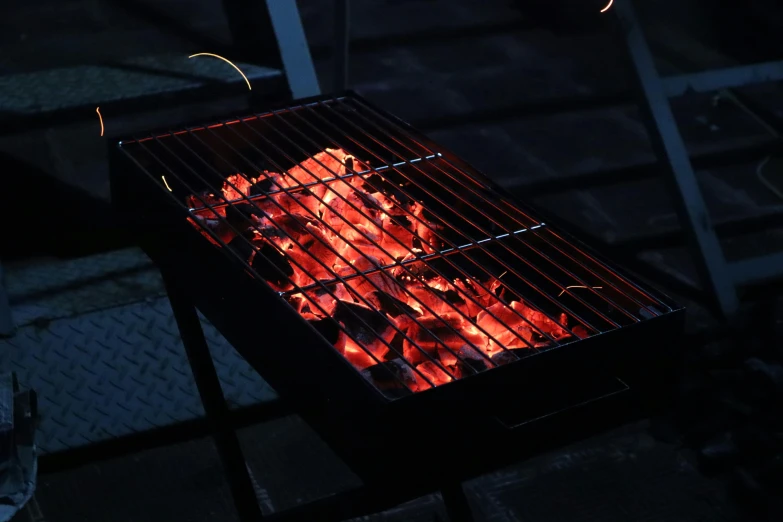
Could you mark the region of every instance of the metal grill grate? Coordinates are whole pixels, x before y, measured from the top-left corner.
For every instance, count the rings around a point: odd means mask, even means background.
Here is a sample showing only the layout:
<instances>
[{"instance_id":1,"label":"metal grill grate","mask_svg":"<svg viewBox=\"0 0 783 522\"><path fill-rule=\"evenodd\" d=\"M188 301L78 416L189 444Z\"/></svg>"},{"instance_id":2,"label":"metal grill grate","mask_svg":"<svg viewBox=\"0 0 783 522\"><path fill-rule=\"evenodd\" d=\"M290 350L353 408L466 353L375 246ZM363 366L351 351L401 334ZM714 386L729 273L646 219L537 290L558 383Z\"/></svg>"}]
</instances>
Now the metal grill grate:
<instances>
[{"instance_id":1,"label":"metal grill grate","mask_svg":"<svg viewBox=\"0 0 783 522\"><path fill-rule=\"evenodd\" d=\"M353 365L388 395L420 391L597 334L614 330L667 313L672 309L526 213L489 186L462 161L356 98L350 96L318 101L250 117L122 142L122 149L189 211L191 223L214 243L238 259L253 276L266 281L330 340Z\"/></svg>"}]
</instances>

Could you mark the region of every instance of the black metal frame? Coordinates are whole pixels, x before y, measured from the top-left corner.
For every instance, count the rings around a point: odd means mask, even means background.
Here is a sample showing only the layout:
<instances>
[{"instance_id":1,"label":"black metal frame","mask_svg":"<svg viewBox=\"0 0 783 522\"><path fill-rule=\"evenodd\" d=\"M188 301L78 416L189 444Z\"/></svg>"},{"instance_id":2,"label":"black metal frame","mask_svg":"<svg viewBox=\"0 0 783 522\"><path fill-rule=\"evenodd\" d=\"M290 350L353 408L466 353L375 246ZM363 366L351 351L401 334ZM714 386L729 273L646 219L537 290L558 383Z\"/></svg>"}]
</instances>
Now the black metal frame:
<instances>
[{"instance_id":1,"label":"black metal frame","mask_svg":"<svg viewBox=\"0 0 783 522\"><path fill-rule=\"evenodd\" d=\"M367 485L364 491L347 493L279 517L312 516L315 509L319 520L335 520L378 510L442 487L456 517L465 507L457 482L577 438L589 431L623 422L665 399L660 389L651 390L651 379L663 378L665 354L676 348L667 335L681 328L684 313L672 304L673 312L605 334L595 336L484 373L390 403L365 380L313 328L305 326L295 309L281 305L278 293L241 270L183 219L188 213L171 209L172 197L156 180L152 187L118 147L110 150L113 201L121 207L138 213L127 226L165 275L168 287L177 293L171 298L193 365L197 383L206 401L221 401L210 375L207 348L202 345L193 307L201 311L245 358L291 406L292 410L302 416ZM441 451L427 457L427 472L414 477L386 452L408 437L407 428L413 421L420 439L443 441ZM252 326L262 314L269 324L303 325L264 331L264 342L287 348L278 351L257 346ZM236 498L248 497L240 470L235 493ZM466 444L493 448L487 452L465 452ZM239 459L230 439L222 451ZM182 263L182 252L199 259L199 263ZM527 396L545 397L530 404L518 398ZM411 133L416 132L398 119L385 115ZM670 304L670 300L644 286L644 290ZM572 238L564 236L585 251L592 251ZM222 416L221 407L212 405L213 415ZM346 512L345 498L357 503ZM480 181L505 194L486 178ZM236 462L225 467L236 470L241 468ZM460 464L455 467L453 455L459 455Z\"/></svg>"}]
</instances>

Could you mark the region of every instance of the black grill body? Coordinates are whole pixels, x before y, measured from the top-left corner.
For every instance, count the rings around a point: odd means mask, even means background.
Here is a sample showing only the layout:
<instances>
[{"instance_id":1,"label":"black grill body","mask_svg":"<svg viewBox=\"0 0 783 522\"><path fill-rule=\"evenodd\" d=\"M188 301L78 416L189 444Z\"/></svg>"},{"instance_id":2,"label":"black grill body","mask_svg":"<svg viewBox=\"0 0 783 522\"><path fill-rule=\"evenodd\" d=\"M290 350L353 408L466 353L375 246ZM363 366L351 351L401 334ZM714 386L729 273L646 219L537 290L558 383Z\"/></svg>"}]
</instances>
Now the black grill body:
<instances>
[{"instance_id":1,"label":"black grill body","mask_svg":"<svg viewBox=\"0 0 783 522\"><path fill-rule=\"evenodd\" d=\"M589 263L601 278L620 290L610 297L616 308L597 299L588 303L619 326L606 327L583 339L536 351L523 359L420 392L392 400L375 388L284 300L281 294L252 273L243 261L209 242L188 221L193 212L183 201L194 190L219 190L223 177L232 173L220 163L265 165L251 145L232 139L239 152L212 135L246 123L243 118L156 132L117 143L110 149L112 200L127 230L160 268L168 283L180 289L262 377L328 442L338 455L367 483L391 502L428 490L440 480L466 478L646 414L666 400L671 359L677 355L683 330L684 310L665 295L623 272L584 244L537 215L462 160L403 123L350 92L337 97L303 100L297 105L246 118L286 118L291 111L318 110L327 105L356 124L337 133L330 127L332 140L359 158L362 152L383 150L384 139L393 144L406 143L451 165L484 196L515 206L528 228L546 222L544 241L557 237L578 262ZM289 146L284 155L299 161L332 144L320 140L320 134L307 128L299 146ZM198 141L186 141L186 146L159 145L164 141L195 140L194 132L210 136L198 155L207 161L180 158ZM388 154L389 165L405 161L406 175L419 176L396 144ZM577 300L563 300L564 306L577 307ZM356 129L364 125L366 135Z\"/></svg>"}]
</instances>

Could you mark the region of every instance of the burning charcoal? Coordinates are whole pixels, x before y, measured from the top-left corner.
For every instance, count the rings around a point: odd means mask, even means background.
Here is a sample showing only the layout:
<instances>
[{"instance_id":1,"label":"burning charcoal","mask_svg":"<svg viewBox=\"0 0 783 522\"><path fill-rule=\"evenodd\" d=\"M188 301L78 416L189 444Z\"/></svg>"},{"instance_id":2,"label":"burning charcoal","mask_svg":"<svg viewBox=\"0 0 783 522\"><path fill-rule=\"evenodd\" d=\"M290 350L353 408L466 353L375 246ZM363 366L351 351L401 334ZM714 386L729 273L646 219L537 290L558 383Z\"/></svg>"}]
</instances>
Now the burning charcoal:
<instances>
[{"instance_id":1,"label":"burning charcoal","mask_svg":"<svg viewBox=\"0 0 783 522\"><path fill-rule=\"evenodd\" d=\"M496 353L491 356L493 363L500 366L514 362L518 359L514 352L519 350L503 350Z\"/></svg>"},{"instance_id":2,"label":"burning charcoal","mask_svg":"<svg viewBox=\"0 0 783 522\"><path fill-rule=\"evenodd\" d=\"M413 370L411 366L401 359L397 358L378 364L369 367L362 371L362 375L377 387L383 391L398 391L405 395L408 389L416 392L419 388L419 382L421 379Z\"/></svg>"},{"instance_id":3,"label":"burning charcoal","mask_svg":"<svg viewBox=\"0 0 783 522\"><path fill-rule=\"evenodd\" d=\"M366 183L362 183L362 188L369 193L373 194L377 194L379 190L384 194L392 198L399 203L405 206L409 206L411 203L411 199L397 186L378 175L379 174L374 174L366 178Z\"/></svg>"},{"instance_id":4,"label":"burning charcoal","mask_svg":"<svg viewBox=\"0 0 783 522\"><path fill-rule=\"evenodd\" d=\"M274 202L264 206L264 210L274 216L281 215L284 213L293 214L298 214L308 220L314 220L319 214L320 201L308 190L293 194L285 192L276 193L269 196Z\"/></svg>"},{"instance_id":5,"label":"burning charcoal","mask_svg":"<svg viewBox=\"0 0 783 522\"><path fill-rule=\"evenodd\" d=\"M333 317L344 325L348 334L359 343L366 348L374 347L379 343L378 347L374 352L376 356L383 357L389 349L384 342L378 343L380 338L389 344L397 331L391 326L390 319L382 313L357 303L340 300L337 304Z\"/></svg>"},{"instance_id":6,"label":"burning charcoal","mask_svg":"<svg viewBox=\"0 0 783 522\"><path fill-rule=\"evenodd\" d=\"M399 316L418 316L420 313L403 302L381 291L375 291L365 297L374 305L389 316L395 318Z\"/></svg>"},{"instance_id":7,"label":"burning charcoal","mask_svg":"<svg viewBox=\"0 0 783 522\"><path fill-rule=\"evenodd\" d=\"M459 349L458 355L463 365L468 367L475 372L480 372L485 370L489 367L495 366L474 347L466 344Z\"/></svg>"},{"instance_id":8,"label":"burning charcoal","mask_svg":"<svg viewBox=\"0 0 783 522\"><path fill-rule=\"evenodd\" d=\"M309 320L308 323L312 326L331 344L336 344L338 340L341 331L337 322L330 318L322 318L324 319Z\"/></svg>"},{"instance_id":9,"label":"burning charcoal","mask_svg":"<svg viewBox=\"0 0 783 522\"><path fill-rule=\"evenodd\" d=\"M318 153L300 163L287 171L287 174L302 184L309 183L317 180L330 178L338 176L344 173L344 160L347 155L342 149L327 149Z\"/></svg>"},{"instance_id":10,"label":"burning charcoal","mask_svg":"<svg viewBox=\"0 0 783 522\"><path fill-rule=\"evenodd\" d=\"M526 317L541 330L556 340L561 339L570 335L562 326L546 316L545 314L530 307L523 302L515 301L511 303L512 307ZM565 325L568 319L563 313L559 319Z\"/></svg>"},{"instance_id":11,"label":"burning charcoal","mask_svg":"<svg viewBox=\"0 0 783 522\"><path fill-rule=\"evenodd\" d=\"M357 294L363 296L379 290L403 302L407 300L407 295L397 281L384 271L378 271L363 276L356 277L347 282L348 286ZM353 264L354 270L365 272L373 269L383 264L381 260L368 256L357 259Z\"/></svg>"},{"instance_id":12,"label":"burning charcoal","mask_svg":"<svg viewBox=\"0 0 783 522\"><path fill-rule=\"evenodd\" d=\"M454 284L461 294L461 298L465 300L465 310L466 314L472 317L477 316L486 307L490 305L488 292L469 279L455 279Z\"/></svg>"},{"instance_id":13,"label":"burning charcoal","mask_svg":"<svg viewBox=\"0 0 783 522\"><path fill-rule=\"evenodd\" d=\"M233 240L237 234L235 230L223 219L211 219L204 216L193 214L193 218L187 218L198 230L214 244L218 246L223 246ZM201 228L202 226L208 229L217 236L217 241L206 231Z\"/></svg>"},{"instance_id":14,"label":"burning charcoal","mask_svg":"<svg viewBox=\"0 0 783 522\"><path fill-rule=\"evenodd\" d=\"M250 263L255 251L252 242L254 236L252 232L248 231L241 235L237 235L228 242L227 247L236 252L243 261Z\"/></svg>"},{"instance_id":15,"label":"burning charcoal","mask_svg":"<svg viewBox=\"0 0 783 522\"><path fill-rule=\"evenodd\" d=\"M364 212L371 212L372 214L376 214L384 210L379 200L370 194L358 190L351 193L348 198L351 203L359 208Z\"/></svg>"},{"instance_id":16,"label":"burning charcoal","mask_svg":"<svg viewBox=\"0 0 783 522\"><path fill-rule=\"evenodd\" d=\"M263 278L280 286L284 285L294 274L294 270L286 257L276 248L265 241L260 244L256 243L256 246L260 246L259 250L253 258L251 267L259 273Z\"/></svg>"},{"instance_id":17,"label":"burning charcoal","mask_svg":"<svg viewBox=\"0 0 783 522\"><path fill-rule=\"evenodd\" d=\"M424 377L435 386L438 386L449 382L453 380L452 376L450 375L435 363L431 361L427 361L418 365L416 368L421 374Z\"/></svg>"},{"instance_id":18,"label":"burning charcoal","mask_svg":"<svg viewBox=\"0 0 783 522\"><path fill-rule=\"evenodd\" d=\"M350 243L361 242L368 242L372 245L381 243L383 234L382 228L370 222L366 225L359 223L345 228L341 234L345 241Z\"/></svg>"},{"instance_id":19,"label":"burning charcoal","mask_svg":"<svg viewBox=\"0 0 783 522\"><path fill-rule=\"evenodd\" d=\"M274 221L275 231L271 231L282 237L289 237L299 241L310 234L307 229L307 225L311 220L305 216L298 214L291 214L289 215L282 215L275 218Z\"/></svg>"},{"instance_id":20,"label":"burning charcoal","mask_svg":"<svg viewBox=\"0 0 783 522\"><path fill-rule=\"evenodd\" d=\"M438 238L435 234L439 227L430 219L429 214L422 205L416 205L414 212L414 214L417 219L415 224L417 236L422 239L425 244L421 245L422 249L429 253L436 249L440 248L440 242Z\"/></svg>"},{"instance_id":21,"label":"burning charcoal","mask_svg":"<svg viewBox=\"0 0 783 522\"><path fill-rule=\"evenodd\" d=\"M233 174L227 178L223 185L222 190L224 197L229 201L242 199L243 195L247 195L251 186L256 181L241 174Z\"/></svg>"},{"instance_id":22,"label":"burning charcoal","mask_svg":"<svg viewBox=\"0 0 783 522\"><path fill-rule=\"evenodd\" d=\"M266 194L276 189L272 178L261 178L249 188L249 195L257 195Z\"/></svg>"},{"instance_id":23,"label":"burning charcoal","mask_svg":"<svg viewBox=\"0 0 783 522\"><path fill-rule=\"evenodd\" d=\"M494 348L493 351L498 351L497 342L508 348L519 348L528 347L533 335L529 324L519 317L523 310L519 306L519 302L512 302L510 308L499 301L477 315L477 324L491 336L490 340Z\"/></svg>"},{"instance_id":24,"label":"burning charcoal","mask_svg":"<svg viewBox=\"0 0 783 522\"><path fill-rule=\"evenodd\" d=\"M341 330L335 347L357 370L362 370L370 366L377 364L382 361L388 349L386 346L379 342L377 338L366 346L358 344Z\"/></svg>"},{"instance_id":25,"label":"burning charcoal","mask_svg":"<svg viewBox=\"0 0 783 522\"><path fill-rule=\"evenodd\" d=\"M465 340L459 340L454 331L459 332L464 326L464 322L463 318L456 314L444 314L437 317L429 316L420 317L417 322L409 328L408 334L416 344L429 350L436 350L440 344L446 344L456 350L464 344Z\"/></svg>"},{"instance_id":26,"label":"burning charcoal","mask_svg":"<svg viewBox=\"0 0 783 522\"><path fill-rule=\"evenodd\" d=\"M217 197L212 193L205 193L198 194L198 196L192 195L187 197L187 203L190 208L196 208L207 207L217 205L224 202L221 198ZM225 215L225 207L219 207L214 209L217 214L224 217Z\"/></svg>"},{"instance_id":27,"label":"burning charcoal","mask_svg":"<svg viewBox=\"0 0 783 522\"><path fill-rule=\"evenodd\" d=\"M461 312L465 313L465 302L458 293L452 290L443 291L435 287L419 284L409 286L409 289L416 299L409 299L409 305L420 308L424 314L457 314ZM448 286L447 282L438 276L431 281L431 283L441 282L440 286Z\"/></svg>"},{"instance_id":28,"label":"burning charcoal","mask_svg":"<svg viewBox=\"0 0 783 522\"><path fill-rule=\"evenodd\" d=\"M442 344L447 346L454 351L460 349L467 341L476 346L483 347L487 345L487 338L474 327L468 324L458 313L446 313L437 317L427 316L418 319L408 330L409 337L419 346L427 350L436 350Z\"/></svg>"},{"instance_id":29,"label":"burning charcoal","mask_svg":"<svg viewBox=\"0 0 783 522\"><path fill-rule=\"evenodd\" d=\"M238 230L243 230L258 225L259 221L265 217L263 212L253 204L247 203L237 203L229 205L226 209L226 221L234 228Z\"/></svg>"}]
</instances>

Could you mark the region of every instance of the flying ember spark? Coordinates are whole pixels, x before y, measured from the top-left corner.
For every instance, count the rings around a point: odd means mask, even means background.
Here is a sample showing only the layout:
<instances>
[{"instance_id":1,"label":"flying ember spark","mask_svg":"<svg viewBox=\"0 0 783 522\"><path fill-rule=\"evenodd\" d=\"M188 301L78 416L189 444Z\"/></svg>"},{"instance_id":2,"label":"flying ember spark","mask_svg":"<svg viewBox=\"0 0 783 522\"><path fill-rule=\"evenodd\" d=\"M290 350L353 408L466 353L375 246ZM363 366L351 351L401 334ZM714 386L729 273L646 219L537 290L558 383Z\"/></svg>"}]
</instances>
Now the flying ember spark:
<instances>
[{"instance_id":1,"label":"flying ember spark","mask_svg":"<svg viewBox=\"0 0 783 522\"><path fill-rule=\"evenodd\" d=\"M104 136L104 125L101 113L100 112L100 108L98 107L96 107L96 113L98 114L100 123L101 130L100 132L100 136Z\"/></svg>"},{"instance_id":2,"label":"flying ember spark","mask_svg":"<svg viewBox=\"0 0 783 522\"><path fill-rule=\"evenodd\" d=\"M234 63L227 59L219 55L210 53L197 53L188 57L191 58L201 56L208 56L212 57L217 58L224 61L230 65L239 72L244 79L247 84L249 90L252 90L251 84L246 76Z\"/></svg>"}]
</instances>

